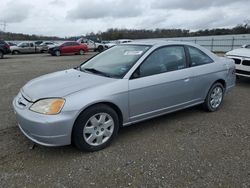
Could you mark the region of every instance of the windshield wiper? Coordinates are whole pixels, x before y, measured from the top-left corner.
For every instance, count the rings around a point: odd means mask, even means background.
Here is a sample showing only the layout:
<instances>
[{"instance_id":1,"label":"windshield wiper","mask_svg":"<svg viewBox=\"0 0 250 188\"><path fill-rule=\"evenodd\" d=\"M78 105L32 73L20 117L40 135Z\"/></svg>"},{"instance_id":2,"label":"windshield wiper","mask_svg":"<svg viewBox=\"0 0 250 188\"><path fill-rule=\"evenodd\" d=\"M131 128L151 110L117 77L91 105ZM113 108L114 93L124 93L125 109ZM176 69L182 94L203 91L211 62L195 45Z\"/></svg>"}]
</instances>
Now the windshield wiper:
<instances>
[{"instance_id":1,"label":"windshield wiper","mask_svg":"<svg viewBox=\"0 0 250 188\"><path fill-rule=\"evenodd\" d=\"M93 68L84 68L86 69L82 69L80 70L85 71L100 75L107 77L110 77L111 79L112 76L108 74Z\"/></svg>"}]
</instances>

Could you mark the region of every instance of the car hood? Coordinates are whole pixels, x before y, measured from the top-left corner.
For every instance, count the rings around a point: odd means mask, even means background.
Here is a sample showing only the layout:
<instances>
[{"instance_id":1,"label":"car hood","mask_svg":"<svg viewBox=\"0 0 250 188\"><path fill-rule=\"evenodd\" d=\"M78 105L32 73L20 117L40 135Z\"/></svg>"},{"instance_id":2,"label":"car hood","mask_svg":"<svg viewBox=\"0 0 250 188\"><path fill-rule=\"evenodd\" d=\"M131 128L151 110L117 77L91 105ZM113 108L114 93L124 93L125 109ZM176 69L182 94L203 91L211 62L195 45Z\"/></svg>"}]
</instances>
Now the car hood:
<instances>
[{"instance_id":1,"label":"car hood","mask_svg":"<svg viewBox=\"0 0 250 188\"><path fill-rule=\"evenodd\" d=\"M118 45L114 43L108 43L104 45L107 45L105 46L112 47Z\"/></svg>"},{"instance_id":2,"label":"car hood","mask_svg":"<svg viewBox=\"0 0 250 188\"><path fill-rule=\"evenodd\" d=\"M237 56L246 57L250 57L250 49L242 48L238 49L237 49L227 52L226 55L228 56L232 55L230 56Z\"/></svg>"},{"instance_id":3,"label":"car hood","mask_svg":"<svg viewBox=\"0 0 250 188\"><path fill-rule=\"evenodd\" d=\"M67 70L53 73L36 78L28 82L21 90L22 93L27 100L34 102L43 98L64 97L70 94L77 92L81 90L92 88L101 85L109 83L115 81L116 79L105 77L100 76L89 73L85 73L74 69L71 69Z\"/></svg>"},{"instance_id":4,"label":"car hood","mask_svg":"<svg viewBox=\"0 0 250 188\"><path fill-rule=\"evenodd\" d=\"M10 46L11 51L12 50L16 49L20 49L22 47L14 46Z\"/></svg>"}]
</instances>

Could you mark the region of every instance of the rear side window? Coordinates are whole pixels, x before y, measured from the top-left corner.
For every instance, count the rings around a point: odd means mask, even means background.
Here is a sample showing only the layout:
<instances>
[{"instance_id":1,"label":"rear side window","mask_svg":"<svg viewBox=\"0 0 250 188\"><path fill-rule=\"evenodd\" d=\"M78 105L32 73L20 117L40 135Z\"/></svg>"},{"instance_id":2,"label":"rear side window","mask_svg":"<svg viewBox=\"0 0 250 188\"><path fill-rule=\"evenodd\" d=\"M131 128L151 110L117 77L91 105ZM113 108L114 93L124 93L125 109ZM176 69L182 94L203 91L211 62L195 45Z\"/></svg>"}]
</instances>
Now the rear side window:
<instances>
[{"instance_id":1,"label":"rear side window","mask_svg":"<svg viewBox=\"0 0 250 188\"><path fill-rule=\"evenodd\" d=\"M213 62L213 61L210 57L200 50L194 47L189 46L187 47L189 52L191 61L191 65L192 67L197 66L208 64Z\"/></svg>"},{"instance_id":2,"label":"rear side window","mask_svg":"<svg viewBox=\"0 0 250 188\"><path fill-rule=\"evenodd\" d=\"M62 45L64 46L71 46L70 42L67 42Z\"/></svg>"}]
</instances>

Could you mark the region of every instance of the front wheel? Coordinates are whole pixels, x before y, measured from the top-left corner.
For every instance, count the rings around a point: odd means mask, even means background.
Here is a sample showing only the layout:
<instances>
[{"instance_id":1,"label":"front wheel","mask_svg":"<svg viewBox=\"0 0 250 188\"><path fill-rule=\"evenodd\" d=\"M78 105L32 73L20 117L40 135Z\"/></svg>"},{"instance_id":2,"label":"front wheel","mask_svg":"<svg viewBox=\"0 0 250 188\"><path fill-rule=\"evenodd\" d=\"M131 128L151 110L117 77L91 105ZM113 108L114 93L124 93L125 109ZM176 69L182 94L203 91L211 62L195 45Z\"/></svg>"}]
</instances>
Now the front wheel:
<instances>
[{"instance_id":1,"label":"front wheel","mask_svg":"<svg viewBox=\"0 0 250 188\"><path fill-rule=\"evenodd\" d=\"M113 109L106 105L98 105L91 107L86 110L82 113L80 115L77 119L74 125L72 136L73 141L77 148L81 150L89 151L94 152L92 151L97 151L103 149L109 145L116 136L118 132L119 126L119 121L117 113Z\"/></svg>"},{"instance_id":2,"label":"front wheel","mask_svg":"<svg viewBox=\"0 0 250 188\"><path fill-rule=\"evenodd\" d=\"M224 97L224 88L222 84L220 83L215 83L210 89L207 95L205 102L204 102L203 106L207 111L212 112L217 111L221 105Z\"/></svg>"},{"instance_id":3,"label":"front wheel","mask_svg":"<svg viewBox=\"0 0 250 188\"><path fill-rule=\"evenodd\" d=\"M58 50L56 51L55 52L56 57L57 56L61 56L61 52Z\"/></svg>"},{"instance_id":4,"label":"front wheel","mask_svg":"<svg viewBox=\"0 0 250 188\"><path fill-rule=\"evenodd\" d=\"M20 52L15 50L11 53L14 55L16 55L20 53Z\"/></svg>"}]
</instances>

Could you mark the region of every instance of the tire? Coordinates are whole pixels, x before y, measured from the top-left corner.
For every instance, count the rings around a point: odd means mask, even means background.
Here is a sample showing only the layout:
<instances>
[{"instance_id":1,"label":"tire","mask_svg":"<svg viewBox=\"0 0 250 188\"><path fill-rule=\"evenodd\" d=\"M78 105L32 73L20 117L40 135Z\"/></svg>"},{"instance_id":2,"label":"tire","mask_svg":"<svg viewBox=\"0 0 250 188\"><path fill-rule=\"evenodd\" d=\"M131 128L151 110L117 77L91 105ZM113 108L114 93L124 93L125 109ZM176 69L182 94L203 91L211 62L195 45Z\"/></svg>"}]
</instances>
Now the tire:
<instances>
[{"instance_id":1,"label":"tire","mask_svg":"<svg viewBox=\"0 0 250 188\"><path fill-rule=\"evenodd\" d=\"M13 55L17 55L21 53L20 52L16 50L15 49L12 53Z\"/></svg>"},{"instance_id":2,"label":"tire","mask_svg":"<svg viewBox=\"0 0 250 188\"><path fill-rule=\"evenodd\" d=\"M82 49L80 49L79 54L80 55L84 55L85 51Z\"/></svg>"},{"instance_id":3,"label":"tire","mask_svg":"<svg viewBox=\"0 0 250 188\"><path fill-rule=\"evenodd\" d=\"M4 54L1 50L0 52L0 59L3 59L4 58Z\"/></svg>"},{"instance_id":4,"label":"tire","mask_svg":"<svg viewBox=\"0 0 250 188\"><path fill-rule=\"evenodd\" d=\"M102 52L104 50L103 46L98 46L97 50L98 52Z\"/></svg>"},{"instance_id":5,"label":"tire","mask_svg":"<svg viewBox=\"0 0 250 188\"><path fill-rule=\"evenodd\" d=\"M89 108L82 112L77 119L74 125L72 135L72 140L77 148L83 151L88 151L92 152L100 150L105 148L110 145L112 141L117 135L119 128L119 121L118 116L115 110L106 105L97 105Z\"/></svg>"},{"instance_id":6,"label":"tire","mask_svg":"<svg viewBox=\"0 0 250 188\"><path fill-rule=\"evenodd\" d=\"M217 82L218 83L213 84L208 93L204 103L203 102L203 106L206 111L213 112L217 111L220 107L223 101L224 97L224 93L225 89L221 83Z\"/></svg>"},{"instance_id":7,"label":"tire","mask_svg":"<svg viewBox=\"0 0 250 188\"><path fill-rule=\"evenodd\" d=\"M61 56L61 52L58 50L55 51L55 56Z\"/></svg>"}]
</instances>

